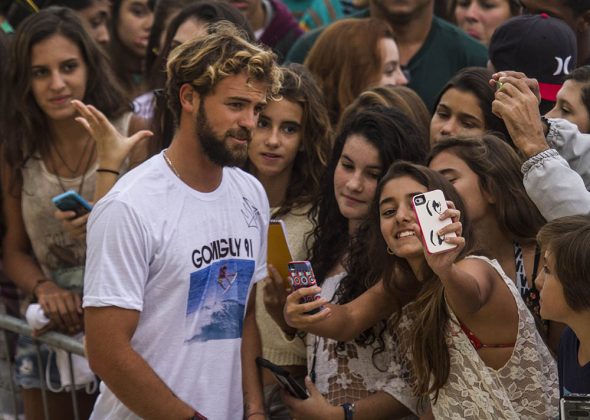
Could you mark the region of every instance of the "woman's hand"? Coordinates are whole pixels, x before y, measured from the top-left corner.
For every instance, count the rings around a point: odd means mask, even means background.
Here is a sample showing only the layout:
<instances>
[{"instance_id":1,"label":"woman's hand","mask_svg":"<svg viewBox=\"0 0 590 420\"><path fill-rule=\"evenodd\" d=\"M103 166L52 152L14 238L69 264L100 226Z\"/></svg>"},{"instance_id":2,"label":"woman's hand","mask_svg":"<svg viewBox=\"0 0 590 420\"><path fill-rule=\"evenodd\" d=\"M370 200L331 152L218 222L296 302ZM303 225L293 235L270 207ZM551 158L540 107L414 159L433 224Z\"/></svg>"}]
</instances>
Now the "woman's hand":
<instances>
[{"instance_id":1,"label":"woman's hand","mask_svg":"<svg viewBox=\"0 0 590 420\"><path fill-rule=\"evenodd\" d=\"M286 322L283 316L283 311L287 297L287 296L291 289L286 289L284 280L274 266L268 265L269 276L263 280L263 302L268 313L278 326L286 333L290 335L295 334L297 330L289 326Z\"/></svg>"},{"instance_id":2,"label":"woman's hand","mask_svg":"<svg viewBox=\"0 0 590 420\"><path fill-rule=\"evenodd\" d=\"M99 167L118 171L124 160L134 146L142 140L146 139L154 135L150 130L141 130L129 137L126 137L119 133L102 112L91 105L87 105L77 100L73 100L72 104L80 115L76 119L88 132L92 136L96 143Z\"/></svg>"},{"instance_id":3,"label":"woman's hand","mask_svg":"<svg viewBox=\"0 0 590 420\"><path fill-rule=\"evenodd\" d=\"M309 397L304 400L293 397L287 392L283 390L281 394L283 400L290 412L291 417L295 419L316 420L340 420L344 418L344 414L343 409L339 406L331 406L317 389L309 377L305 377L305 384L308 391Z\"/></svg>"},{"instance_id":4,"label":"woman's hand","mask_svg":"<svg viewBox=\"0 0 590 420\"><path fill-rule=\"evenodd\" d=\"M81 301L80 296L76 293L59 287L52 281L46 281L38 286L35 291L38 302L46 315L51 321L47 326L35 332L39 334L51 329L56 328L63 333L74 334L82 330L83 325Z\"/></svg>"},{"instance_id":5,"label":"woman's hand","mask_svg":"<svg viewBox=\"0 0 590 420\"><path fill-rule=\"evenodd\" d=\"M447 277L453 269L453 265L457 257L461 252L465 245L465 238L462 237L462 225L460 221L460 211L456 209L453 202L447 200L448 209L439 216L440 220L451 219L452 223L444 227L438 231L438 235L445 237L444 241L449 244L454 244L456 247L447 251L434 254L429 254L425 246L424 253L427 263L439 278L443 279ZM416 236L421 237L421 231L419 225L415 224L413 225ZM456 237L448 236L452 233L456 233Z\"/></svg>"},{"instance_id":6,"label":"woman's hand","mask_svg":"<svg viewBox=\"0 0 590 420\"><path fill-rule=\"evenodd\" d=\"M314 314L308 314L308 312L318 309L323 305L327 304L326 298L321 298L308 303L300 303L302 298L306 296L312 296L321 292L321 288L317 286L303 287L293 292L287 296L286 303L284 307L283 314L285 320L288 325L298 330L307 331L307 327L315 323L328 318L331 314L330 308L326 307Z\"/></svg>"},{"instance_id":7,"label":"woman's hand","mask_svg":"<svg viewBox=\"0 0 590 420\"><path fill-rule=\"evenodd\" d=\"M74 239L80 241L85 241L86 237L86 229L89 213L79 217L76 217L76 213L73 211L62 211L58 210L54 212L54 216L57 220L61 221L65 231Z\"/></svg>"}]
</instances>

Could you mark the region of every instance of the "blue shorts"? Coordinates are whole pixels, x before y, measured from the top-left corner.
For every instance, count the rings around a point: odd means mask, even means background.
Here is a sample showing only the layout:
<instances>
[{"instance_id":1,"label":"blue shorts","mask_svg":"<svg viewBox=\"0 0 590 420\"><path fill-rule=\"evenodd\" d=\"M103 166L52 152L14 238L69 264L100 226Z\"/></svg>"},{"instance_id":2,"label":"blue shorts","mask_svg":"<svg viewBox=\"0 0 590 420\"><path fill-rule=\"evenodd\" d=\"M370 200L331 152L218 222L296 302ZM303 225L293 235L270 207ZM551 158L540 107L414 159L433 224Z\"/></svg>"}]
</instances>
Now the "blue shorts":
<instances>
[{"instance_id":1,"label":"blue shorts","mask_svg":"<svg viewBox=\"0 0 590 420\"><path fill-rule=\"evenodd\" d=\"M17 385L26 389L41 389L41 380L37 355L37 346L33 340L29 337L20 335L18 339L15 360L15 380ZM60 376L57 368L55 352L49 350L46 344L40 343L39 347L44 378L47 374L47 363L50 362L49 376L52 388L56 389L60 387Z\"/></svg>"}]
</instances>

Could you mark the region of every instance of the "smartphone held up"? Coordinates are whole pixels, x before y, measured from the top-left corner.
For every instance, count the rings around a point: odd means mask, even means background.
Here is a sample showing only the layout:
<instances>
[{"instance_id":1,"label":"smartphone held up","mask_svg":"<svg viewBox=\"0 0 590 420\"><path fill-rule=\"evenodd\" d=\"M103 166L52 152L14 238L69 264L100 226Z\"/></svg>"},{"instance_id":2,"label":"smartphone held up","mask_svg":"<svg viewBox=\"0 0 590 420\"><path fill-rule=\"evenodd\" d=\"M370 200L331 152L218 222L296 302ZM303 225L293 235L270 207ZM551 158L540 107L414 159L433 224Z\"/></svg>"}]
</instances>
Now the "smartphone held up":
<instances>
[{"instance_id":1,"label":"smartphone held up","mask_svg":"<svg viewBox=\"0 0 590 420\"><path fill-rule=\"evenodd\" d=\"M310 261L291 261L288 265L293 291L297 290L304 287L311 287L316 286L317 283ZM300 303L307 303L312 302L321 298L320 294L316 293L315 295L303 297ZM320 307L306 313L308 314L316 314L324 308Z\"/></svg>"},{"instance_id":2,"label":"smartphone held up","mask_svg":"<svg viewBox=\"0 0 590 420\"><path fill-rule=\"evenodd\" d=\"M440 216L448 209L447 203L444 195L441 190L434 190L421 194L415 195L412 199L412 206L418 223L422 233L422 241L426 249L429 254L435 254L453 249L458 245L446 243L445 239L449 237L456 237L455 233L440 236L438 232L444 227L452 223L450 218L440 220Z\"/></svg>"}]
</instances>

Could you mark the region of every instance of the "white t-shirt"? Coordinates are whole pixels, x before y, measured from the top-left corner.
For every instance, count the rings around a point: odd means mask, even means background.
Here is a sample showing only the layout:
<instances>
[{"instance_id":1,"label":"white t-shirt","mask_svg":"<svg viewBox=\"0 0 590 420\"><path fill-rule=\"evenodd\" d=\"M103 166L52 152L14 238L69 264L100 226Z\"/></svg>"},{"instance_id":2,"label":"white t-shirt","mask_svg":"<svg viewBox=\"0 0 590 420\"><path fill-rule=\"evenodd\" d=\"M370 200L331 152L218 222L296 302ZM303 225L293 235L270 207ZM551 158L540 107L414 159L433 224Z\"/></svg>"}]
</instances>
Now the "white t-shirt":
<instances>
[{"instance_id":1,"label":"white t-shirt","mask_svg":"<svg viewBox=\"0 0 590 420\"><path fill-rule=\"evenodd\" d=\"M255 178L238 169L224 167L221 185L213 192L201 193L189 187L176 177L159 154L124 176L94 208L88 223L88 246L83 307L115 306L141 312L131 344L175 394L210 419L242 418L242 393L240 347L245 308L252 285L266 276L266 254L269 207L265 191ZM92 419L137 419L103 383L94 410Z\"/></svg>"}]
</instances>

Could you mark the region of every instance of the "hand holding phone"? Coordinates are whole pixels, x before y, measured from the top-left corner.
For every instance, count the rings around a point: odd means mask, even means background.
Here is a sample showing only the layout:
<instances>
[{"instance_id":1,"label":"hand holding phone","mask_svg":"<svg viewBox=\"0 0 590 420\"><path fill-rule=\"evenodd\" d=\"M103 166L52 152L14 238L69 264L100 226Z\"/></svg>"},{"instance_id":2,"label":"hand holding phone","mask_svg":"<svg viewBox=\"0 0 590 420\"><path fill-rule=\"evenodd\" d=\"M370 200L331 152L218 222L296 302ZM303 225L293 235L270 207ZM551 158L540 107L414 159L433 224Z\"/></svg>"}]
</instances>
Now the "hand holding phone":
<instances>
[{"instance_id":1,"label":"hand holding phone","mask_svg":"<svg viewBox=\"0 0 590 420\"><path fill-rule=\"evenodd\" d=\"M434 190L421 194L415 195L412 199L412 206L422 234L422 241L426 249L429 254L434 254L454 249L457 245L446 242L446 238L458 236L454 232L443 235L439 235L439 231L444 227L452 223L451 217L440 221L440 216L449 208L442 190Z\"/></svg>"},{"instance_id":2,"label":"hand holding phone","mask_svg":"<svg viewBox=\"0 0 590 420\"><path fill-rule=\"evenodd\" d=\"M288 265L293 291L297 290L304 287L312 287L317 285L316 279L309 261L291 261ZM320 293L315 294L310 296L306 296L301 299L300 303L309 303L321 299ZM317 313L324 308L320 307L306 313L311 315Z\"/></svg>"},{"instance_id":3,"label":"hand holding phone","mask_svg":"<svg viewBox=\"0 0 590 420\"><path fill-rule=\"evenodd\" d=\"M292 377L288 371L277 365L261 357L256 357L257 366L270 370L284 390L285 389L292 396L299 399L307 399L308 397L307 391Z\"/></svg>"},{"instance_id":4,"label":"hand holding phone","mask_svg":"<svg viewBox=\"0 0 590 420\"><path fill-rule=\"evenodd\" d=\"M72 190L70 190L52 198L52 201L56 206L59 210L66 211L74 211L77 217L83 216L84 214L89 213L92 209L92 205L76 192Z\"/></svg>"}]
</instances>

